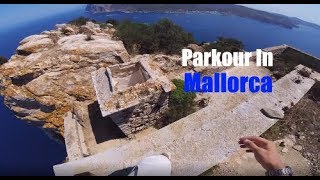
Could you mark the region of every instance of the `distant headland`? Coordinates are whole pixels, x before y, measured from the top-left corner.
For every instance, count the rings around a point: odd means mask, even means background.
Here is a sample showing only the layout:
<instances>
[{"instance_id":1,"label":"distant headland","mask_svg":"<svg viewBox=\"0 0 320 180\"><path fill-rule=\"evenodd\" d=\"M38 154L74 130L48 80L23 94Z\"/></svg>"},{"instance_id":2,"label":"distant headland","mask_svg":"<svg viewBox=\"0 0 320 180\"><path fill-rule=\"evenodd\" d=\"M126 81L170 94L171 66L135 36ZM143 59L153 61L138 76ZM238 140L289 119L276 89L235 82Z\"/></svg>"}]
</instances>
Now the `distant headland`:
<instances>
[{"instance_id":1,"label":"distant headland","mask_svg":"<svg viewBox=\"0 0 320 180\"><path fill-rule=\"evenodd\" d=\"M219 13L223 15L233 15L241 17L255 20L266 23L277 25L288 29L297 28L301 25L311 27L316 29L320 29L320 25L308 22L295 17L289 17L281 14L271 13L246 7L240 5L228 4L87 4L86 11L93 13L121 12L127 12L125 13L136 12L155 12L178 13L182 13L189 12L193 13L198 12L215 12Z\"/></svg>"}]
</instances>

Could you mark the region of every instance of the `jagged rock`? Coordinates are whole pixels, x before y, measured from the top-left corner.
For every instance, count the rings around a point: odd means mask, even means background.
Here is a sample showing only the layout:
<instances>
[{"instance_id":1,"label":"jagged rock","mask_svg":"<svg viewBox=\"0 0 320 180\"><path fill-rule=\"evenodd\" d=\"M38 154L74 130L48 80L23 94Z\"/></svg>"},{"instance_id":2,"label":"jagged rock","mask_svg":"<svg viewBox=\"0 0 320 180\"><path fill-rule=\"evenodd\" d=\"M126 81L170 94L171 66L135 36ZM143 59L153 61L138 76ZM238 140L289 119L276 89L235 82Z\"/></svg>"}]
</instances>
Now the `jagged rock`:
<instances>
[{"instance_id":1,"label":"jagged rock","mask_svg":"<svg viewBox=\"0 0 320 180\"><path fill-rule=\"evenodd\" d=\"M69 27L66 27L61 30L65 35L71 35L75 34L75 30L73 28Z\"/></svg>"},{"instance_id":2,"label":"jagged rock","mask_svg":"<svg viewBox=\"0 0 320 180\"><path fill-rule=\"evenodd\" d=\"M289 150L287 148L283 148L281 152L283 153L287 153Z\"/></svg>"},{"instance_id":3,"label":"jagged rock","mask_svg":"<svg viewBox=\"0 0 320 180\"><path fill-rule=\"evenodd\" d=\"M283 111L279 111L272 109L267 108L263 108L262 110L261 108L261 112L266 116L270 118L277 119L283 119L284 117L284 113Z\"/></svg>"},{"instance_id":4,"label":"jagged rock","mask_svg":"<svg viewBox=\"0 0 320 180\"><path fill-rule=\"evenodd\" d=\"M305 133L303 132L297 132L296 135L298 139L303 140L305 139Z\"/></svg>"},{"instance_id":5,"label":"jagged rock","mask_svg":"<svg viewBox=\"0 0 320 180\"><path fill-rule=\"evenodd\" d=\"M112 36L116 31L116 29L112 28L111 27L109 31Z\"/></svg>"},{"instance_id":6,"label":"jagged rock","mask_svg":"<svg viewBox=\"0 0 320 180\"><path fill-rule=\"evenodd\" d=\"M102 32L100 26L101 25L95 24L94 23L89 21L89 22L86 23L86 25L81 26L79 30L80 33L84 34L88 34L95 35Z\"/></svg>"},{"instance_id":7,"label":"jagged rock","mask_svg":"<svg viewBox=\"0 0 320 180\"><path fill-rule=\"evenodd\" d=\"M20 42L19 44L22 45L28 42L31 42L40 40L44 38L48 38L48 35L32 35L30 36L29 36L25 38L21 41Z\"/></svg>"},{"instance_id":8,"label":"jagged rock","mask_svg":"<svg viewBox=\"0 0 320 180\"><path fill-rule=\"evenodd\" d=\"M305 138L305 136L301 135L303 136L299 136L300 141L301 140L304 140Z\"/></svg>"},{"instance_id":9,"label":"jagged rock","mask_svg":"<svg viewBox=\"0 0 320 180\"><path fill-rule=\"evenodd\" d=\"M283 141L281 142L280 142L279 146L281 147L285 147L285 142Z\"/></svg>"},{"instance_id":10,"label":"jagged rock","mask_svg":"<svg viewBox=\"0 0 320 180\"><path fill-rule=\"evenodd\" d=\"M46 31L48 30L42 32L39 34L43 35L47 35L50 34L50 31Z\"/></svg>"},{"instance_id":11,"label":"jagged rock","mask_svg":"<svg viewBox=\"0 0 320 180\"><path fill-rule=\"evenodd\" d=\"M300 151L304 148L300 145L297 145L293 146L293 150L294 149L298 151Z\"/></svg>"},{"instance_id":12,"label":"jagged rock","mask_svg":"<svg viewBox=\"0 0 320 180\"><path fill-rule=\"evenodd\" d=\"M128 61L128 54L125 49L123 43L120 41L116 41L112 40L107 36L97 36L99 35L92 36L94 40L87 41L86 38L87 36L82 34L73 35L64 37L59 40L58 44L62 46L58 49L68 54L79 55L85 56L91 59L95 59L100 62L113 63L119 63Z\"/></svg>"},{"instance_id":13,"label":"jagged rock","mask_svg":"<svg viewBox=\"0 0 320 180\"><path fill-rule=\"evenodd\" d=\"M63 23L64 24L56 24L55 27L56 29L60 30L67 27L67 24Z\"/></svg>"},{"instance_id":14,"label":"jagged rock","mask_svg":"<svg viewBox=\"0 0 320 180\"><path fill-rule=\"evenodd\" d=\"M81 26L79 30L80 33L85 34L89 34L94 35L98 33L93 29L89 28L88 26L84 25L85 26Z\"/></svg>"},{"instance_id":15,"label":"jagged rock","mask_svg":"<svg viewBox=\"0 0 320 180\"><path fill-rule=\"evenodd\" d=\"M296 139L294 135L288 135L284 137L286 138L284 139L289 139L290 140L295 144L296 143Z\"/></svg>"},{"instance_id":16,"label":"jagged rock","mask_svg":"<svg viewBox=\"0 0 320 180\"><path fill-rule=\"evenodd\" d=\"M274 141L278 143L280 147L293 147L295 143L292 139L288 138L283 138L285 139Z\"/></svg>"},{"instance_id":17,"label":"jagged rock","mask_svg":"<svg viewBox=\"0 0 320 180\"><path fill-rule=\"evenodd\" d=\"M190 44L186 47L192 50L193 52L197 51L198 52L203 52L204 50L204 48L196 44Z\"/></svg>"},{"instance_id":18,"label":"jagged rock","mask_svg":"<svg viewBox=\"0 0 320 180\"><path fill-rule=\"evenodd\" d=\"M194 70L196 72L200 72L200 73L205 69L202 67L195 67Z\"/></svg>"},{"instance_id":19,"label":"jagged rock","mask_svg":"<svg viewBox=\"0 0 320 180\"><path fill-rule=\"evenodd\" d=\"M111 39L110 32L105 29L105 32L94 35L94 40L86 41L86 34L80 34L77 28L67 24L61 24L56 26L56 30L47 31L43 32L39 35L34 35L27 37L21 41L17 50L17 54L13 55L9 61L0 66L0 94L4 96L4 102L14 112L16 116L46 129L46 132L59 134L63 136L64 126L63 120L66 113L73 110L75 115L81 117L81 108L84 103L96 102L96 96L92 82L91 73L102 66L106 67L111 65L129 61L130 57L123 44L122 41L116 41ZM87 26L95 30L100 29L99 25L88 23Z\"/></svg>"},{"instance_id":20,"label":"jagged rock","mask_svg":"<svg viewBox=\"0 0 320 180\"><path fill-rule=\"evenodd\" d=\"M53 40L48 37L50 36L46 35L32 35L34 36L30 36L24 39L20 42L20 46L17 49L17 53L23 55L28 55L32 53L39 52L47 48L49 48L53 46L54 44Z\"/></svg>"},{"instance_id":21,"label":"jagged rock","mask_svg":"<svg viewBox=\"0 0 320 180\"><path fill-rule=\"evenodd\" d=\"M154 62L156 62L159 67L165 72L171 72L177 69L178 68L184 68L181 65L181 57L176 55L174 56L162 55L164 54L159 54L157 55L156 55L152 58Z\"/></svg>"},{"instance_id":22,"label":"jagged rock","mask_svg":"<svg viewBox=\"0 0 320 180\"><path fill-rule=\"evenodd\" d=\"M86 21L86 26L90 28L100 28L100 25L98 24L96 24L90 21L88 21L87 23Z\"/></svg>"}]
</instances>

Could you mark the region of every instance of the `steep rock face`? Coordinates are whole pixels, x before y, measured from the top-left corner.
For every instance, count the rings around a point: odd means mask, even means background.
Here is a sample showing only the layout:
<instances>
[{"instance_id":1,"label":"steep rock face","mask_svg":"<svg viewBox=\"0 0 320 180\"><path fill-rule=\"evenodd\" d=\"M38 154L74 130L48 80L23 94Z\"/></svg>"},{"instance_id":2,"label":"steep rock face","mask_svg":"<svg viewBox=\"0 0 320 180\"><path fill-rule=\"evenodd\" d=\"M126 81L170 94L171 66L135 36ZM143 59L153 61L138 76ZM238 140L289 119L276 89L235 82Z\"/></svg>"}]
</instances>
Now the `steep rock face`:
<instances>
[{"instance_id":1,"label":"steep rock face","mask_svg":"<svg viewBox=\"0 0 320 180\"><path fill-rule=\"evenodd\" d=\"M5 104L13 111L17 117L28 121L38 126L45 128L49 134L59 137L63 137L63 116L73 108L73 104L96 100L95 93L92 83L91 77L91 73L99 68L115 64L129 61L129 56L122 42L111 39L114 29L110 28L103 29L89 21L84 27L77 27L66 24L58 25L56 30L46 31L38 35L33 35L26 38L21 41L17 50L17 54L13 55L8 62L0 66L0 92L4 97ZM87 32L81 32L80 29L85 27L90 31L95 32L92 36L92 40L87 40Z\"/></svg>"}]
</instances>

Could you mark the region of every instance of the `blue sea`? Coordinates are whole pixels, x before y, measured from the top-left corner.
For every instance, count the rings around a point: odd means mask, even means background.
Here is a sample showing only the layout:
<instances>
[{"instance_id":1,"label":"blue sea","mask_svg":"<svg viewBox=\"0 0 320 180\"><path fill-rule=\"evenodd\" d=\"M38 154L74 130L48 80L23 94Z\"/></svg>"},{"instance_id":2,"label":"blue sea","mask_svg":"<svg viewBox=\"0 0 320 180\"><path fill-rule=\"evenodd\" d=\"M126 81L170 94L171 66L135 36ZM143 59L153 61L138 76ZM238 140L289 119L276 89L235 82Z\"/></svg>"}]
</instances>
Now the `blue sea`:
<instances>
[{"instance_id":1,"label":"blue sea","mask_svg":"<svg viewBox=\"0 0 320 180\"><path fill-rule=\"evenodd\" d=\"M41 19L32 22L28 22L15 27L5 28L5 23L0 26L0 55L10 58L14 54L19 42L25 37L33 34L37 34L45 30L53 29L55 24L67 22L79 16L84 16L99 20L115 19L119 20L128 19L139 22L152 23L162 18L167 18L182 26L186 30L192 33L198 42L207 41L213 41L219 36L230 37L240 39L244 44L246 50L251 51L260 48L284 44L288 44L312 54L320 58L320 30L315 29L303 26L299 28L291 29L286 29L279 26L263 23L256 21L234 16L226 16L217 14L203 13L192 14L164 13L111 13L91 15L81 10L71 12ZM0 135L1 139L0 154L0 175L53 175L52 166L63 162L66 156L65 147L49 138L41 129L29 125L24 121L19 120L14 117L13 113L4 106L2 97L0 100Z\"/></svg>"}]
</instances>

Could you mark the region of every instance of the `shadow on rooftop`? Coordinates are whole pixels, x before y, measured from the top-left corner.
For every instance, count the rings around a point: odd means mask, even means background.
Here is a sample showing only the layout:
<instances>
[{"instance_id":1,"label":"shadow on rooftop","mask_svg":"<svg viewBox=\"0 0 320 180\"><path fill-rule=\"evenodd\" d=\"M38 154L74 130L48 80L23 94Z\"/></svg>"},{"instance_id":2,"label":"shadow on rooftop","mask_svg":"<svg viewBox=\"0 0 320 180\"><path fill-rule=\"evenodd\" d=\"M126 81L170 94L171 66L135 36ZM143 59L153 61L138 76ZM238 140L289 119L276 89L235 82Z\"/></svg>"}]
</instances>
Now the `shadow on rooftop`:
<instances>
[{"instance_id":1,"label":"shadow on rooftop","mask_svg":"<svg viewBox=\"0 0 320 180\"><path fill-rule=\"evenodd\" d=\"M117 125L113 122L111 118L107 117L102 117L98 102L96 100L95 102L89 105L88 107L89 113L90 123L92 127L93 133L95 137L96 143L99 144L109 140L123 138L127 137L125 135Z\"/></svg>"}]
</instances>

